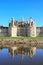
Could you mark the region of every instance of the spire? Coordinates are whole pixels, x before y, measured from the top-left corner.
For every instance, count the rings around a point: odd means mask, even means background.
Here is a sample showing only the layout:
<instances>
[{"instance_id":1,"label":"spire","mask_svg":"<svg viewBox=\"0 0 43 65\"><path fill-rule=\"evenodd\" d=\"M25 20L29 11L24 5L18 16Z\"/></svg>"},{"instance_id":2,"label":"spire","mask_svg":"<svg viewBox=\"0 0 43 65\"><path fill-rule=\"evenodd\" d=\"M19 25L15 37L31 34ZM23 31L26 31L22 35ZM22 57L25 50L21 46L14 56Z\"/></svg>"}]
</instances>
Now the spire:
<instances>
[{"instance_id":1,"label":"spire","mask_svg":"<svg viewBox=\"0 0 43 65\"><path fill-rule=\"evenodd\" d=\"M23 27L24 25L24 20L25 22L24 17L22 17L21 24Z\"/></svg>"},{"instance_id":2,"label":"spire","mask_svg":"<svg viewBox=\"0 0 43 65\"><path fill-rule=\"evenodd\" d=\"M15 21L13 16L12 21L12 26L14 26L14 21Z\"/></svg>"},{"instance_id":3,"label":"spire","mask_svg":"<svg viewBox=\"0 0 43 65\"><path fill-rule=\"evenodd\" d=\"M33 21L32 18L31 16L29 22L32 22Z\"/></svg>"},{"instance_id":4,"label":"spire","mask_svg":"<svg viewBox=\"0 0 43 65\"><path fill-rule=\"evenodd\" d=\"M15 21L13 16L12 18L12 22L14 22Z\"/></svg>"},{"instance_id":5,"label":"spire","mask_svg":"<svg viewBox=\"0 0 43 65\"><path fill-rule=\"evenodd\" d=\"M10 27L10 20L8 22Z\"/></svg>"},{"instance_id":6,"label":"spire","mask_svg":"<svg viewBox=\"0 0 43 65\"><path fill-rule=\"evenodd\" d=\"M30 25L31 27L31 24L33 21L31 16L29 20Z\"/></svg>"},{"instance_id":7,"label":"spire","mask_svg":"<svg viewBox=\"0 0 43 65\"><path fill-rule=\"evenodd\" d=\"M24 17L22 17L22 22L24 22Z\"/></svg>"}]
</instances>

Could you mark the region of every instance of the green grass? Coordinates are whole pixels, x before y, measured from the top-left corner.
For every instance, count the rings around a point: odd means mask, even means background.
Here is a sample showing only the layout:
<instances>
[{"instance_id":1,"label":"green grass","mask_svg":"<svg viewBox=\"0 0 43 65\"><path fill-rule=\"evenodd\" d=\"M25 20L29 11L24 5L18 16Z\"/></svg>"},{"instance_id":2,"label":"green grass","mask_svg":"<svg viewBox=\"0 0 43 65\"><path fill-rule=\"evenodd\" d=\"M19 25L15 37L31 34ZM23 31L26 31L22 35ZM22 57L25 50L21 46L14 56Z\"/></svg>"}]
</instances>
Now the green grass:
<instances>
[{"instance_id":1,"label":"green grass","mask_svg":"<svg viewBox=\"0 0 43 65\"><path fill-rule=\"evenodd\" d=\"M19 39L24 40L22 39L27 39L31 40L31 39L35 40L39 40L43 39L43 36L34 37L30 37L22 36L14 37L10 37L2 36L4 37L0 37L0 39Z\"/></svg>"}]
</instances>

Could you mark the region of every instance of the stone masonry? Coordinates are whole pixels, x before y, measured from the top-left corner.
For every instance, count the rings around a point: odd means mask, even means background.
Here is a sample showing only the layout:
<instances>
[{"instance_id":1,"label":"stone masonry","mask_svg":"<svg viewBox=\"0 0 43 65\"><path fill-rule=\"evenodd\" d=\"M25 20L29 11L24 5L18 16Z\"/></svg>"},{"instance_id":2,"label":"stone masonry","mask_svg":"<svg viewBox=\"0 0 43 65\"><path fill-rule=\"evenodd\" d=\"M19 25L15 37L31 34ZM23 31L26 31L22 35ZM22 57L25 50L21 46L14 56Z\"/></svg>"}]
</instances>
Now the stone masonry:
<instances>
[{"instance_id":1,"label":"stone masonry","mask_svg":"<svg viewBox=\"0 0 43 65\"><path fill-rule=\"evenodd\" d=\"M29 21L25 21L23 16L21 20L22 21L18 21L13 18L11 20L9 23L9 26L7 27L0 26L0 36L9 36L13 37L20 36L29 36L34 37L39 36L43 36L43 27L36 27L35 23L32 19L32 17L30 17Z\"/></svg>"}]
</instances>

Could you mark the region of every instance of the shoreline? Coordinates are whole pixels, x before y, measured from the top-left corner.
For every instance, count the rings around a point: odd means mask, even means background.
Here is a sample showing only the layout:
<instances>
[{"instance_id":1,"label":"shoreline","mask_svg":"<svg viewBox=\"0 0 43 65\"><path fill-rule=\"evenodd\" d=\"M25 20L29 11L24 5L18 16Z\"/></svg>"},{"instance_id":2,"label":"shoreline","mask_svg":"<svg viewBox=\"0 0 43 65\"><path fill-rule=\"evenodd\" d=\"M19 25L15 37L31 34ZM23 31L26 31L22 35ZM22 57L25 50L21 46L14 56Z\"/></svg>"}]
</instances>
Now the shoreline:
<instances>
[{"instance_id":1,"label":"shoreline","mask_svg":"<svg viewBox=\"0 0 43 65\"><path fill-rule=\"evenodd\" d=\"M19 39L21 40L16 39L18 40L14 39L0 39L0 47L8 47L21 46L36 46L40 44L43 46L43 40L31 40L25 39L23 40Z\"/></svg>"}]
</instances>

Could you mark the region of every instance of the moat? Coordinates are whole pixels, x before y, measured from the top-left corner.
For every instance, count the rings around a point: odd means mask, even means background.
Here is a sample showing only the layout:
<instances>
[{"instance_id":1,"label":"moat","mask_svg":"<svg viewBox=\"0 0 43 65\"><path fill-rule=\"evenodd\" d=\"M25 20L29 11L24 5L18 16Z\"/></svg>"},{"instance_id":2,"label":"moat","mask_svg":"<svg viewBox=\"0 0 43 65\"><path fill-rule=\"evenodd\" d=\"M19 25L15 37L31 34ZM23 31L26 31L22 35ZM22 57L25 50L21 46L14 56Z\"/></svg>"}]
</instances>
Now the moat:
<instances>
[{"instance_id":1,"label":"moat","mask_svg":"<svg viewBox=\"0 0 43 65\"><path fill-rule=\"evenodd\" d=\"M43 43L40 44L36 45L38 44L34 45L33 44L31 45L32 44L28 45L23 45L19 46L21 45L9 47L8 48L4 47L0 47L0 65L43 65Z\"/></svg>"}]
</instances>

